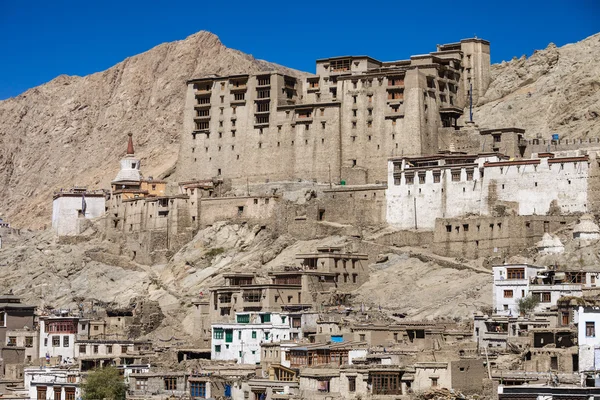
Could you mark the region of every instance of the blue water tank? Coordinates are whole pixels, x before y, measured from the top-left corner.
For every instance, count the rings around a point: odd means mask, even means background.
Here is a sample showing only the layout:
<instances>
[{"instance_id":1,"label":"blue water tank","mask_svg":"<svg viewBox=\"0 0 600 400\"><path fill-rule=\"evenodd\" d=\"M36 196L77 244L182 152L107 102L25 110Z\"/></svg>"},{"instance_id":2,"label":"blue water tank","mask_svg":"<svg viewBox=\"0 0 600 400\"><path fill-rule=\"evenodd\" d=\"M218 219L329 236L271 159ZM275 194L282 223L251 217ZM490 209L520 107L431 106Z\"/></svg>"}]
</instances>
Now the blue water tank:
<instances>
[{"instance_id":1,"label":"blue water tank","mask_svg":"<svg viewBox=\"0 0 600 400\"><path fill-rule=\"evenodd\" d=\"M552 140L558 141L559 139L559 134L552 134Z\"/></svg>"}]
</instances>

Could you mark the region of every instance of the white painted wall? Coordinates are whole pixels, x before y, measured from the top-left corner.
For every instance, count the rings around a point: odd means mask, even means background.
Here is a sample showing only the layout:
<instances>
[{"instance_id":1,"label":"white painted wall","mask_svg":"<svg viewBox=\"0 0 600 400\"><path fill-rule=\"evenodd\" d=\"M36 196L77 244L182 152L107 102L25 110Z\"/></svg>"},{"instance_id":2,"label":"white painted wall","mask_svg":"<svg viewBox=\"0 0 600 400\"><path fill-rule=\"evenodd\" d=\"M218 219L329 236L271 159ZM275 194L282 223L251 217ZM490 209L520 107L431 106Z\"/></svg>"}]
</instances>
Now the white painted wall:
<instances>
[{"instance_id":1,"label":"white painted wall","mask_svg":"<svg viewBox=\"0 0 600 400\"><path fill-rule=\"evenodd\" d=\"M519 316L517 301L529 294L529 283L531 278L536 276L538 271L544 270L544 267L540 267L522 264L506 264L508 265L493 266L493 306L497 315L506 315ZM525 268L525 279L507 279L507 268ZM504 290L513 290L513 298L504 298Z\"/></svg>"},{"instance_id":2,"label":"white painted wall","mask_svg":"<svg viewBox=\"0 0 600 400\"><path fill-rule=\"evenodd\" d=\"M79 217L79 212L82 208L82 196L61 196L54 199L53 203L52 224L53 230L60 236L76 235L80 233L78 221L82 217ZM100 217L105 214L105 198L103 197L85 197L86 209L85 218L88 219Z\"/></svg>"},{"instance_id":3,"label":"white painted wall","mask_svg":"<svg viewBox=\"0 0 600 400\"><path fill-rule=\"evenodd\" d=\"M47 353L51 358L60 357L64 360L68 359L72 361L75 357L75 342L78 335L74 333L58 332L45 332L45 327L48 322L44 319L40 319L39 326L40 331L39 336L39 358L45 358ZM59 346L53 346L53 337L60 337ZM79 328L78 320L75 318L75 324L76 328ZM64 346L65 342L66 337L68 346Z\"/></svg>"},{"instance_id":4,"label":"white painted wall","mask_svg":"<svg viewBox=\"0 0 600 400\"><path fill-rule=\"evenodd\" d=\"M261 357L261 343L266 342L277 342L290 339L290 319L287 314L271 313L271 321L267 323L260 323L259 313L236 313L236 321L238 314L250 314L250 323L212 324L212 338L211 359L216 360L235 360L241 364L256 364L260 363ZM215 339L215 329L223 329L224 333L222 339ZM226 342L226 335L225 331L231 329L233 332L232 342ZM220 352L216 352L216 346L220 346ZM282 321L284 316L285 322ZM252 336L254 331L255 337Z\"/></svg>"},{"instance_id":5,"label":"white painted wall","mask_svg":"<svg viewBox=\"0 0 600 400\"><path fill-rule=\"evenodd\" d=\"M65 393L64 386L75 387L75 397L80 399L81 393L79 386L80 379L79 372L75 371L68 371L63 369L53 368L25 368L24 373L24 386L27 391L28 389L29 399L38 399L37 394L37 386L46 386L46 400L54 400L54 386L62 386L61 398L65 400ZM72 384L67 383L67 376L76 374L76 383Z\"/></svg>"},{"instance_id":6,"label":"white painted wall","mask_svg":"<svg viewBox=\"0 0 600 400\"><path fill-rule=\"evenodd\" d=\"M580 372L600 369L600 308L590 310L583 307L579 307L577 315L578 325L579 362L579 370ZM595 325L595 336L586 336L586 322L593 322ZM599 359L599 363L595 361Z\"/></svg>"},{"instance_id":7,"label":"white painted wall","mask_svg":"<svg viewBox=\"0 0 600 400\"><path fill-rule=\"evenodd\" d=\"M388 161L388 187L386 191L387 207L387 222L400 229L413 229L434 230L435 218L454 218L469 215L490 215L489 200L491 187L497 201L518 202L518 215L543 215L548 212L552 201L556 200L563 213L587 212L588 164L582 161L558 163L550 165L547 158L541 158L538 165L517 165L501 166L496 156L478 157L473 173L473 180L467 180L467 169L473 169L472 166L461 168L460 181L452 181L451 169L440 166L436 169L441 170L440 182L434 183L433 169L425 170L425 183L420 185L418 175L419 169L411 168L406 161L402 161L402 175L398 185L394 178L394 161ZM414 172L414 184L406 184L406 172ZM490 162L487 167L484 162Z\"/></svg>"}]
</instances>

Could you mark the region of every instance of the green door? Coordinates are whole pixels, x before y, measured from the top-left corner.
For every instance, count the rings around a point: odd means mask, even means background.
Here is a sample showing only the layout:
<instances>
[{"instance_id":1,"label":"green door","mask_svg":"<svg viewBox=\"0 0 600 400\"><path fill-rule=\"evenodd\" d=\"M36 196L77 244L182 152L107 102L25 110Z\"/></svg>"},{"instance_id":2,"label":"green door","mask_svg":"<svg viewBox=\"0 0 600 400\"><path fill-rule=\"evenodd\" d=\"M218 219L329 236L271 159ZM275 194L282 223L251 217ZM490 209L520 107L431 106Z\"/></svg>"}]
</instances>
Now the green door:
<instances>
[{"instance_id":1,"label":"green door","mask_svg":"<svg viewBox=\"0 0 600 400\"><path fill-rule=\"evenodd\" d=\"M225 335L226 343L232 343L233 341L233 330L231 329L226 329L225 331Z\"/></svg>"}]
</instances>

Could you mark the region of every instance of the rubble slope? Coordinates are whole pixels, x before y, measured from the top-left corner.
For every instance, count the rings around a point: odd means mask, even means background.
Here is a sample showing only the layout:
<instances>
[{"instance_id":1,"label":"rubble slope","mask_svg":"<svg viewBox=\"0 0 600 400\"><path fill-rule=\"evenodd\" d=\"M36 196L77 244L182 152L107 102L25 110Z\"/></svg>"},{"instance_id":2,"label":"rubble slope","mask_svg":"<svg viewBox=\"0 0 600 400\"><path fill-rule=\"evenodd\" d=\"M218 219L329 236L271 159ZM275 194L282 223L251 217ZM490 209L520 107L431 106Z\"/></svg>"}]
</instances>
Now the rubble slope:
<instances>
[{"instance_id":1,"label":"rubble slope","mask_svg":"<svg viewBox=\"0 0 600 400\"><path fill-rule=\"evenodd\" d=\"M202 230L166 264L149 266L138 264L130 260L130 253L124 244L102 240L99 233L88 234L87 240L76 244L61 244L50 232L36 233L24 233L16 245L0 249L0 294L11 289L27 303L55 308L74 308L83 303L88 310L92 303L114 307L125 307L134 302L142 301L156 305L163 317L159 326L155 326L149 336L164 341L185 339L193 343L194 329L194 309L191 304L202 293L205 297L212 286L224 284L223 273L242 272L256 274L259 282L269 282L268 272L295 264L295 254L316 251L317 246L343 246L346 250L366 252L374 260L379 258L386 261L370 264L371 279L353 294L350 306L357 310L374 310L383 315L404 314L409 319L454 318L469 319L479 306L488 303L491 286L490 272L466 268L458 269L430 261L424 262L412 256L412 252L395 249L381 253L382 246L359 241L356 237L332 236L317 240L297 240L256 226L229 224L223 222Z\"/></svg>"}]
</instances>

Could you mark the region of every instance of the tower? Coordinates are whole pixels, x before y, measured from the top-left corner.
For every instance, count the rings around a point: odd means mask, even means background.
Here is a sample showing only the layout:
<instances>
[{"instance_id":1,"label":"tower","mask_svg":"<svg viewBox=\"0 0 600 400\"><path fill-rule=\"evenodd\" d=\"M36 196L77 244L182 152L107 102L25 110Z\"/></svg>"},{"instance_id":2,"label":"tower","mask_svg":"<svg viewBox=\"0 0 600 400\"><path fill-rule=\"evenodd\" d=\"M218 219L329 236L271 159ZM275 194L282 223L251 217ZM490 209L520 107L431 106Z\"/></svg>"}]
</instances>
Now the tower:
<instances>
[{"instance_id":1,"label":"tower","mask_svg":"<svg viewBox=\"0 0 600 400\"><path fill-rule=\"evenodd\" d=\"M128 139L127 152L124 158L120 162L120 170L115 178L112 182L112 191L128 189L139 190L143 178L140 169L140 159L135 156L133 142L131 133L128 133Z\"/></svg>"}]
</instances>

